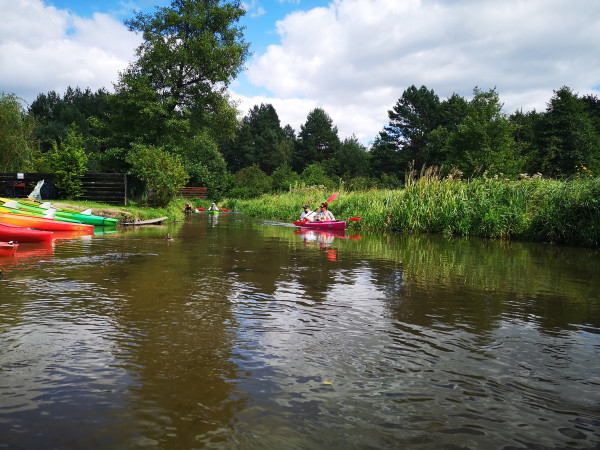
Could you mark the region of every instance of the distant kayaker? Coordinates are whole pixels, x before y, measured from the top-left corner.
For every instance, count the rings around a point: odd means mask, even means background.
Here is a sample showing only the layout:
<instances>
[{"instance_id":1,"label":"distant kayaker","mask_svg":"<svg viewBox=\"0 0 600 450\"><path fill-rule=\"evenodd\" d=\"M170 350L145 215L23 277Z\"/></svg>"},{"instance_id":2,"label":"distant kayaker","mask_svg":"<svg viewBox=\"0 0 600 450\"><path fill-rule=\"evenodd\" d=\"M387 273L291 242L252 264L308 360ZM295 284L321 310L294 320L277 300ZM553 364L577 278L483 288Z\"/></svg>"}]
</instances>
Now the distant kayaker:
<instances>
[{"instance_id":1,"label":"distant kayaker","mask_svg":"<svg viewBox=\"0 0 600 450\"><path fill-rule=\"evenodd\" d=\"M310 210L310 206L306 204L303 208L303 211L300 216L300 220L308 221L311 222L315 219L316 213L316 212Z\"/></svg>"},{"instance_id":2,"label":"distant kayaker","mask_svg":"<svg viewBox=\"0 0 600 450\"><path fill-rule=\"evenodd\" d=\"M317 213L316 221L320 222L329 221L335 221L335 218L332 213L328 210L328 206L327 202L321 204L319 208L321 212Z\"/></svg>"},{"instance_id":3,"label":"distant kayaker","mask_svg":"<svg viewBox=\"0 0 600 450\"><path fill-rule=\"evenodd\" d=\"M214 202L213 202L211 206L208 210L211 211L219 211L219 209Z\"/></svg>"}]
</instances>

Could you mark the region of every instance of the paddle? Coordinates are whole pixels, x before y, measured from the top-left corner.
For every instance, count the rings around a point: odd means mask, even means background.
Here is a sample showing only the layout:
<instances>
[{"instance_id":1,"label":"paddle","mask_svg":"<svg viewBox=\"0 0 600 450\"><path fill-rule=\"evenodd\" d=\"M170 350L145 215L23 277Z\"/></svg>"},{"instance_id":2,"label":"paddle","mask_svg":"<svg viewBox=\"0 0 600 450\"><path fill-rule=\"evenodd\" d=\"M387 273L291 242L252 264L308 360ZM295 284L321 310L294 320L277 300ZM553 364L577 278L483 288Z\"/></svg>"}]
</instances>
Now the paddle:
<instances>
[{"instance_id":1,"label":"paddle","mask_svg":"<svg viewBox=\"0 0 600 450\"><path fill-rule=\"evenodd\" d=\"M328 203L336 199L338 195L339 194L335 193L331 195L326 201L326 203Z\"/></svg>"},{"instance_id":2,"label":"paddle","mask_svg":"<svg viewBox=\"0 0 600 450\"><path fill-rule=\"evenodd\" d=\"M350 217L352 218L348 218L345 220L352 221L356 222L361 220L361 217Z\"/></svg>"}]
</instances>

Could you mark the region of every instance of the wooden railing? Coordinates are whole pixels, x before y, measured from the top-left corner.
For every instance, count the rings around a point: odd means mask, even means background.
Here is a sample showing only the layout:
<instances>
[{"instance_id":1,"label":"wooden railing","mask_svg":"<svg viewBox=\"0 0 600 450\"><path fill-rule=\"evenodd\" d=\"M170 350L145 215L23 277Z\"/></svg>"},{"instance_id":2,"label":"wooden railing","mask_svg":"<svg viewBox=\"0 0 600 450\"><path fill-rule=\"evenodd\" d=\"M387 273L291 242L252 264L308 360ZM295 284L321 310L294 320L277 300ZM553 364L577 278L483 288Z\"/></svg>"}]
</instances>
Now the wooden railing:
<instances>
[{"instance_id":1,"label":"wooden railing","mask_svg":"<svg viewBox=\"0 0 600 450\"><path fill-rule=\"evenodd\" d=\"M184 187L179 190L180 195L186 199L197 198L205 199L207 195L207 187Z\"/></svg>"}]
</instances>

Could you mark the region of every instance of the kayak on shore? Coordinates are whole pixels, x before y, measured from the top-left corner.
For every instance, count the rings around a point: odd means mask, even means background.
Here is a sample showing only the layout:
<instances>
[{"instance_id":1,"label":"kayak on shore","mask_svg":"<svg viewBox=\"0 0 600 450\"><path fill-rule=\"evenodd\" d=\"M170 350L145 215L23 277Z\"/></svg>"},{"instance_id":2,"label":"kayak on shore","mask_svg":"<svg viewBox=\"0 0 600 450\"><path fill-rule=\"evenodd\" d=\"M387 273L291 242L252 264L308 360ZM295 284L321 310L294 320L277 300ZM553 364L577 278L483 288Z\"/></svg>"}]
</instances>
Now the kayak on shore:
<instances>
[{"instance_id":1,"label":"kayak on shore","mask_svg":"<svg viewBox=\"0 0 600 450\"><path fill-rule=\"evenodd\" d=\"M93 231L93 225L83 223L65 222L56 221L53 219L29 215L22 215L10 213L0 213L0 223L33 228L40 230L53 231Z\"/></svg>"},{"instance_id":2,"label":"kayak on shore","mask_svg":"<svg viewBox=\"0 0 600 450\"><path fill-rule=\"evenodd\" d=\"M0 203L2 203L4 207L21 209L30 213L39 214L43 214L50 210L55 210L54 217L58 222L65 219L91 225L100 226L116 226L118 222L118 219L95 215L91 214L91 210L80 212L72 210L65 210L60 208L56 208L47 203L37 203L33 200L21 199L17 201L3 198L0 198Z\"/></svg>"},{"instance_id":3,"label":"kayak on shore","mask_svg":"<svg viewBox=\"0 0 600 450\"><path fill-rule=\"evenodd\" d=\"M20 226L0 223L0 241L7 241L5 242L13 241L21 243L52 243L53 233L49 231L36 230Z\"/></svg>"}]
</instances>

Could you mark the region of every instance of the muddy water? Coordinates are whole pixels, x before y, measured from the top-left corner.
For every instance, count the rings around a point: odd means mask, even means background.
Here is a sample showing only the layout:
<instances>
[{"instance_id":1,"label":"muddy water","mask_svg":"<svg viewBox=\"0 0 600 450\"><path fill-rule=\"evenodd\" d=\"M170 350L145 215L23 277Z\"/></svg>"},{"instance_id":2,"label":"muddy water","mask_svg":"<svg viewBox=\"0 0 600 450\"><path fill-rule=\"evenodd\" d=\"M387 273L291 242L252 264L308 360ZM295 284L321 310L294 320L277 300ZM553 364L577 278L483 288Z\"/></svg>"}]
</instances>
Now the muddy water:
<instances>
[{"instance_id":1,"label":"muddy water","mask_svg":"<svg viewBox=\"0 0 600 450\"><path fill-rule=\"evenodd\" d=\"M599 448L600 437L600 253L596 251L523 244L431 237L355 233L335 234L302 233L291 227L223 214L217 217L201 215L179 224L142 228L56 241L53 246L22 245L15 257L0 259L4 277L0 282L0 448L404 448ZM176 241L164 240L168 231Z\"/></svg>"}]
</instances>

